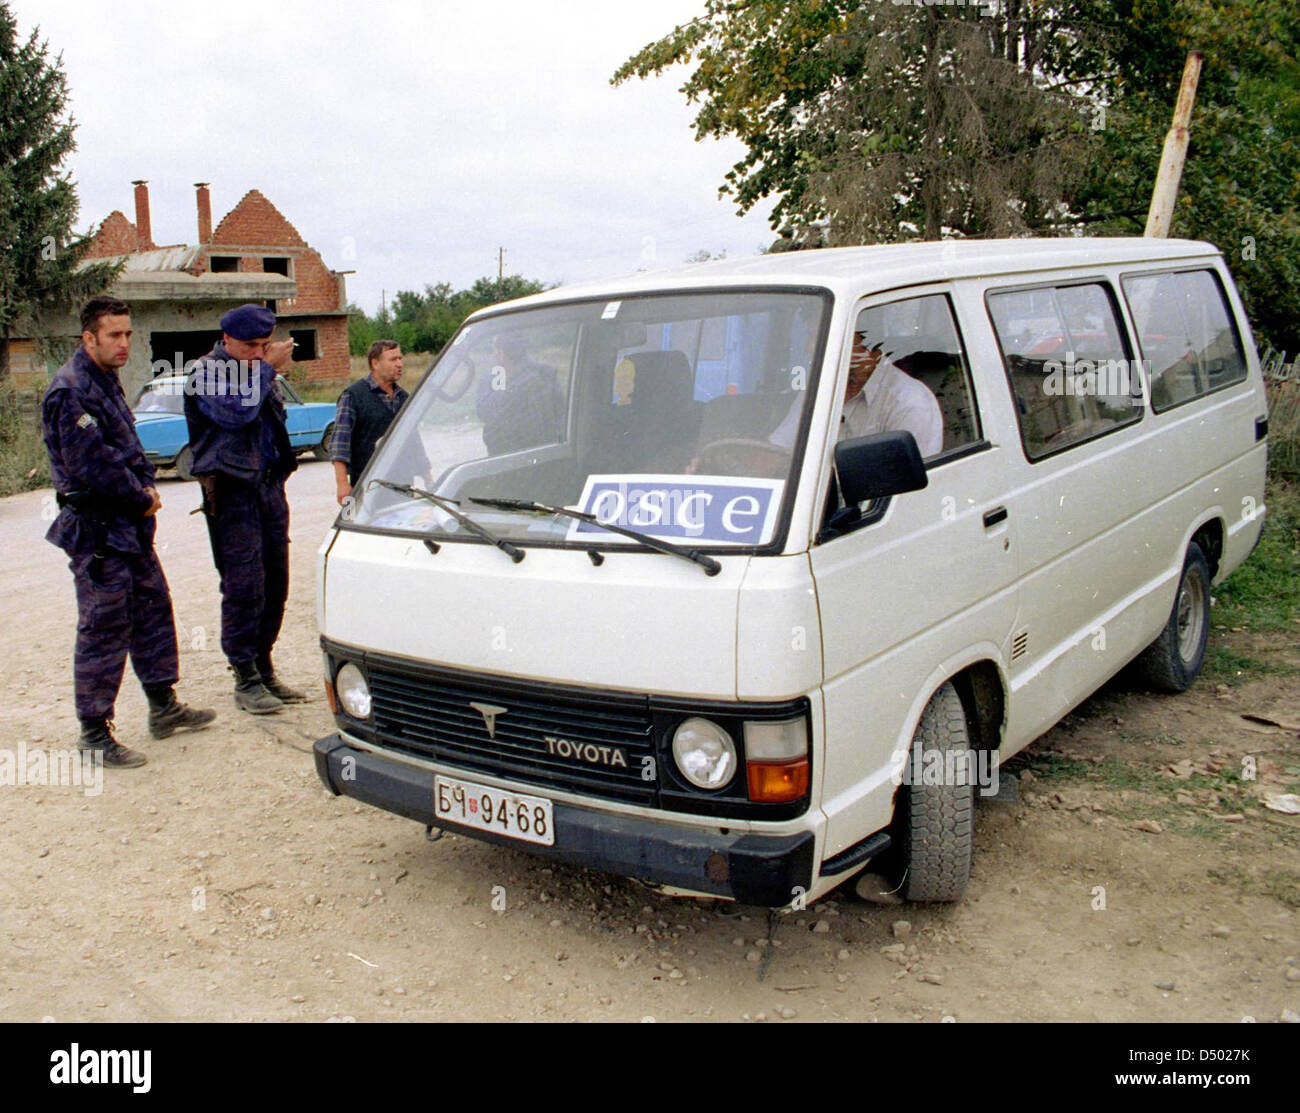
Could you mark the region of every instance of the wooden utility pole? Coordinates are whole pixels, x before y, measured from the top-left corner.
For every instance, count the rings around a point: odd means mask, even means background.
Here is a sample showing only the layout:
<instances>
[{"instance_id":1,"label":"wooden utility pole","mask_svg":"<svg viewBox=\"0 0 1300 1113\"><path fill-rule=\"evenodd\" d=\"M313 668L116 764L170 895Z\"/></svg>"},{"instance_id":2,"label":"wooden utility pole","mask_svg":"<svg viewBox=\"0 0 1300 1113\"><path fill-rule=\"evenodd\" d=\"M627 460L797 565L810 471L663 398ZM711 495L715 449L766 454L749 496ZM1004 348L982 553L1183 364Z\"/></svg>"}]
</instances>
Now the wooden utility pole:
<instances>
[{"instance_id":1,"label":"wooden utility pole","mask_svg":"<svg viewBox=\"0 0 1300 1113\"><path fill-rule=\"evenodd\" d=\"M1145 233L1145 237L1167 237L1169 232L1189 141L1189 126L1203 59L1201 51L1191 51L1187 56L1174 114L1173 122L1165 140L1162 156L1153 192Z\"/></svg>"}]
</instances>

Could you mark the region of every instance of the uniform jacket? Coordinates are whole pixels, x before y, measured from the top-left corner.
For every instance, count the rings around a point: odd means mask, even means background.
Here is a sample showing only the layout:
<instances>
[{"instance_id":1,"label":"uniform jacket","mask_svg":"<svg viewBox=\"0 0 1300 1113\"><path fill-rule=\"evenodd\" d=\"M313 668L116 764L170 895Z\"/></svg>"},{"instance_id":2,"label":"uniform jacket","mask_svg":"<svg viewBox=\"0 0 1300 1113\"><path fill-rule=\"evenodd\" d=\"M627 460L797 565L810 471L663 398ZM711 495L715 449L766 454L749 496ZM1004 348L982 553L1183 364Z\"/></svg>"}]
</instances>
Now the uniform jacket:
<instances>
[{"instance_id":1,"label":"uniform jacket","mask_svg":"<svg viewBox=\"0 0 1300 1113\"><path fill-rule=\"evenodd\" d=\"M184 406L192 454L191 470L196 476L223 475L250 482L262 479L272 467L279 480L296 470L296 460L287 433L284 407L275 389L275 369L260 361L236 362L219 343L192 371L186 383Z\"/></svg>"},{"instance_id":2,"label":"uniform jacket","mask_svg":"<svg viewBox=\"0 0 1300 1113\"><path fill-rule=\"evenodd\" d=\"M100 369L81 347L54 376L42 402L43 435L49 456L53 483L63 505L45 538L71 555L94 550L93 530L98 523L108 548L127 554L145 554L152 546L156 520L143 514L153 503L145 489L154 487L155 470L146 458L117 373Z\"/></svg>"}]
</instances>

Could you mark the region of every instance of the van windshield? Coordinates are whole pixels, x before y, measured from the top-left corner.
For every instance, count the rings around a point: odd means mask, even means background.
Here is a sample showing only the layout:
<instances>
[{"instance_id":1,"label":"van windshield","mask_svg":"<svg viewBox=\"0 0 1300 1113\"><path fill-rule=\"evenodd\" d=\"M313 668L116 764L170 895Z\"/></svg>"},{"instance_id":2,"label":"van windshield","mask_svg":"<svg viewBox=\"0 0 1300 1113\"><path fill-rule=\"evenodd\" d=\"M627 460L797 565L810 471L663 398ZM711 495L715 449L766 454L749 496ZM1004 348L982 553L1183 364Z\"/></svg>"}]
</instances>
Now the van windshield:
<instances>
[{"instance_id":1,"label":"van windshield","mask_svg":"<svg viewBox=\"0 0 1300 1113\"><path fill-rule=\"evenodd\" d=\"M456 502L462 511L509 541L608 548L628 541L573 517L521 513L472 501L511 499L571 508L631 530L704 548L766 546L776 537L802 449L830 295L781 291L672 294L573 303L491 316L459 331L393 425L342 513L340 525L465 540L474 535L432 501L379 484L419 487Z\"/></svg>"}]
</instances>

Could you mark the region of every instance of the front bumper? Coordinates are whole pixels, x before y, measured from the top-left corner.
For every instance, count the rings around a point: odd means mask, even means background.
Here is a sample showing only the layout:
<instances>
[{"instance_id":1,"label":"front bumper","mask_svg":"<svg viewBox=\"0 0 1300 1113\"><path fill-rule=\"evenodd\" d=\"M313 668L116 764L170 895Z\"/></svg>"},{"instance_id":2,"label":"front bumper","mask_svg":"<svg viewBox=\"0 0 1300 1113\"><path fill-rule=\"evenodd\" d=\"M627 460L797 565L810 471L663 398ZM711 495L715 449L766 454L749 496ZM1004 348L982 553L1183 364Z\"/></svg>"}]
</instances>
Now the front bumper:
<instances>
[{"instance_id":1,"label":"front bumper","mask_svg":"<svg viewBox=\"0 0 1300 1113\"><path fill-rule=\"evenodd\" d=\"M541 846L434 819L433 772L352 746L336 732L317 741L313 747L318 775L330 791L422 823L545 857L630 877L655 885L669 886L761 907L782 907L810 889L813 879L814 837L811 832L774 836L745 833L729 834L634 816L620 815L553 802L555 846Z\"/></svg>"}]
</instances>

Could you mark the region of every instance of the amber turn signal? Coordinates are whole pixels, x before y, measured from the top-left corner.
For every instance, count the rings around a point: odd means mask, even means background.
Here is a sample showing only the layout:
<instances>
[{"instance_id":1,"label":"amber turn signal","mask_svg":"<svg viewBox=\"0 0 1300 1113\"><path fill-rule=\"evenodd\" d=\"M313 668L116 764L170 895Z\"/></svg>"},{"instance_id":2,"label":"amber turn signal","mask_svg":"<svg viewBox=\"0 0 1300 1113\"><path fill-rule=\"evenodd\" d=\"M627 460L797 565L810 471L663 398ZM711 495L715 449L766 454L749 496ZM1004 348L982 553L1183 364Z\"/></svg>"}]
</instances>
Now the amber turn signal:
<instances>
[{"instance_id":1,"label":"amber turn signal","mask_svg":"<svg viewBox=\"0 0 1300 1113\"><path fill-rule=\"evenodd\" d=\"M336 696L333 686L327 677L325 681L325 687L328 705L332 714L338 714L338 708Z\"/></svg>"},{"instance_id":2,"label":"amber turn signal","mask_svg":"<svg viewBox=\"0 0 1300 1113\"><path fill-rule=\"evenodd\" d=\"M751 802L778 803L796 801L807 794L809 782L809 761L805 758L799 760L775 763L749 762L747 766L748 795Z\"/></svg>"}]
</instances>

